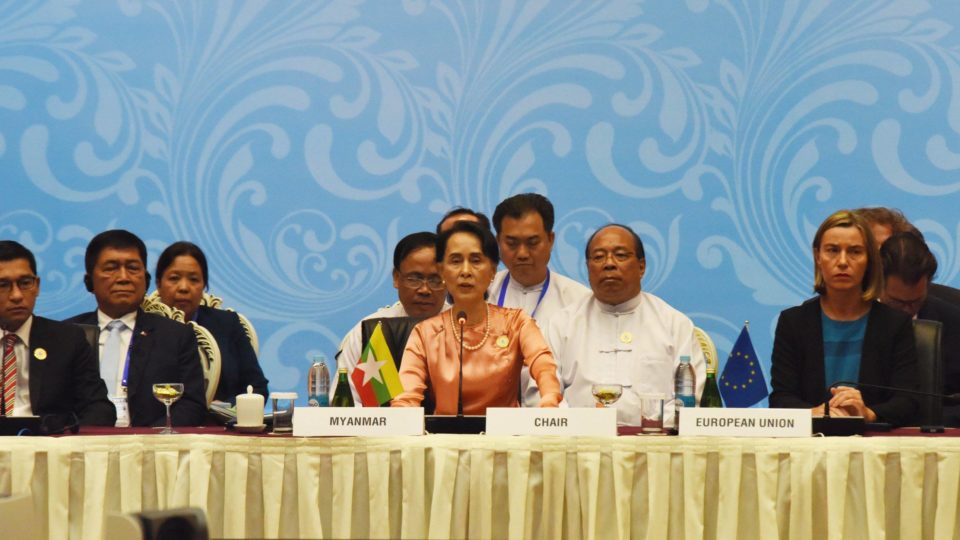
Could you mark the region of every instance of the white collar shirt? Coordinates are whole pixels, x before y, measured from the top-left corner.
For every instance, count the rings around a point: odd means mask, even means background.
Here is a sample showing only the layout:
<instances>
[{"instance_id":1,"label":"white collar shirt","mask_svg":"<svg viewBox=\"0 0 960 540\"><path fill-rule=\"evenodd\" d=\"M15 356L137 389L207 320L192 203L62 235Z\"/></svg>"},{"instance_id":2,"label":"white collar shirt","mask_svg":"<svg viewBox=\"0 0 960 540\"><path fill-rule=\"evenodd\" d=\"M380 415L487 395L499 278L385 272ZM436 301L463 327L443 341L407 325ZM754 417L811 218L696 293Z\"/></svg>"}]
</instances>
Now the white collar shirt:
<instances>
[{"instance_id":1,"label":"white collar shirt","mask_svg":"<svg viewBox=\"0 0 960 540\"><path fill-rule=\"evenodd\" d=\"M533 318L539 322L543 321L553 313L561 310L569 305L592 295L591 290L581 283L554 271L550 271L550 282L547 290L540 301L545 281L528 287L524 286L514 279L506 279L509 274L509 270L502 270L497 273L488 290L488 302L505 307L522 309ZM505 301L499 303L502 292Z\"/></svg>"},{"instance_id":2,"label":"white collar shirt","mask_svg":"<svg viewBox=\"0 0 960 540\"><path fill-rule=\"evenodd\" d=\"M694 325L690 319L655 295L642 292L631 300L615 306L602 303L593 296L556 314L547 322L544 334L553 351L558 367L558 377L564 389L564 401L571 407L593 407L597 404L590 389L593 384L618 383L623 385L622 397L612 406L618 409L618 423L622 425L640 425L640 394L656 393L672 399L674 392L674 376L681 355L689 355L696 375L696 395L698 401L705 381L705 360L694 334ZM671 402L664 410L664 424L671 427L674 422L674 408Z\"/></svg>"},{"instance_id":3,"label":"white collar shirt","mask_svg":"<svg viewBox=\"0 0 960 540\"><path fill-rule=\"evenodd\" d=\"M118 320L122 321L125 326L120 332L120 348L123 356L118 359L118 367L115 381L105 381L108 391L110 397L122 396L122 383L124 367L126 365L130 343L133 335L133 331L136 325L137 311L133 311L120 317ZM106 326L115 319L110 317L98 309L97 312L98 326L100 330L98 345L98 356L102 363L103 357L103 350L109 334Z\"/></svg>"},{"instance_id":4,"label":"white collar shirt","mask_svg":"<svg viewBox=\"0 0 960 540\"><path fill-rule=\"evenodd\" d=\"M561 311L567 306L591 297L592 293L590 289L579 282L553 271L550 272L550 281L541 301L541 294L546 281L528 287L522 285L515 279L506 280L510 270L503 270L497 273L488 291L488 302L506 307L523 309L536 320L542 330L544 322L553 314ZM521 368L520 388L523 389L521 403L528 407L538 407L540 402L539 391L529 375L529 369L525 366ZM501 294L503 298L502 305L500 302Z\"/></svg>"}]
</instances>

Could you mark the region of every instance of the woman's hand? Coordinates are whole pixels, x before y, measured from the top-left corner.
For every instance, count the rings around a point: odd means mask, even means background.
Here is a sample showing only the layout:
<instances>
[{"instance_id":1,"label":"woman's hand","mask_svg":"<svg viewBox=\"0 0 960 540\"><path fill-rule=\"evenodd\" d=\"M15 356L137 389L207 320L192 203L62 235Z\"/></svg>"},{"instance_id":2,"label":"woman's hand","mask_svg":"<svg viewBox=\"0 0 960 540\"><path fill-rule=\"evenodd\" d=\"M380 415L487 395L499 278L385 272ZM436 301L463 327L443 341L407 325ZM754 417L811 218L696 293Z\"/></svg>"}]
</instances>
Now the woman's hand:
<instances>
[{"instance_id":1,"label":"woman's hand","mask_svg":"<svg viewBox=\"0 0 960 540\"><path fill-rule=\"evenodd\" d=\"M875 422L877 418L876 414L868 407L864 403L859 389L843 386L831 388L833 396L829 401L831 410L836 409L841 410L845 412L844 416L862 416L868 422Z\"/></svg>"},{"instance_id":2,"label":"woman's hand","mask_svg":"<svg viewBox=\"0 0 960 540\"><path fill-rule=\"evenodd\" d=\"M541 396L539 407L543 408L556 408L559 404L562 399L562 394L558 393L551 393Z\"/></svg>"}]
</instances>

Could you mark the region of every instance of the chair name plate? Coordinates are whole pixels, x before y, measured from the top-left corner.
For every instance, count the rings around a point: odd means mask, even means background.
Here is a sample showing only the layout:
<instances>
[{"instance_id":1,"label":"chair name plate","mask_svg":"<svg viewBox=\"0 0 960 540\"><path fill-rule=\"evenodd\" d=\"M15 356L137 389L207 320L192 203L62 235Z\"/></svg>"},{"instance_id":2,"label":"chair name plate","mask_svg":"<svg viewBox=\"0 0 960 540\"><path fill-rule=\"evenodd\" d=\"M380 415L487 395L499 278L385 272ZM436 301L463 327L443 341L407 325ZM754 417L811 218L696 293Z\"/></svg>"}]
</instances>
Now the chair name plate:
<instances>
[{"instance_id":1,"label":"chair name plate","mask_svg":"<svg viewBox=\"0 0 960 540\"><path fill-rule=\"evenodd\" d=\"M616 409L610 408L487 408L486 434L491 435L551 435L574 436L617 436Z\"/></svg>"},{"instance_id":2,"label":"chair name plate","mask_svg":"<svg viewBox=\"0 0 960 540\"><path fill-rule=\"evenodd\" d=\"M812 424L810 411L806 409L784 409L774 408L770 409L748 408L681 408L679 434L683 436L692 435L703 436L748 437L810 437Z\"/></svg>"},{"instance_id":3,"label":"chair name plate","mask_svg":"<svg viewBox=\"0 0 960 540\"><path fill-rule=\"evenodd\" d=\"M293 416L293 436L397 436L422 435L424 431L424 414L422 408L350 407L296 407Z\"/></svg>"}]
</instances>

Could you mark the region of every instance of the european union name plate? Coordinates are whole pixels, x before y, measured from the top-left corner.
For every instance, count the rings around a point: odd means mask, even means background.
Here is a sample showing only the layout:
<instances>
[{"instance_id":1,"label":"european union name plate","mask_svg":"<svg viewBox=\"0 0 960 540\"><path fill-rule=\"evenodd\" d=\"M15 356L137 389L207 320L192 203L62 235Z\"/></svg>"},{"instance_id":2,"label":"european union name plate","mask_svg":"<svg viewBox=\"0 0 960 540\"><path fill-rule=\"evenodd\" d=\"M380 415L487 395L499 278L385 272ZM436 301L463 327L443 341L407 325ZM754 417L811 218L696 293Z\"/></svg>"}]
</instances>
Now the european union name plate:
<instances>
[{"instance_id":1,"label":"european union name plate","mask_svg":"<svg viewBox=\"0 0 960 540\"><path fill-rule=\"evenodd\" d=\"M330 407L295 407L293 419L293 436L393 436L422 435L424 430L424 414L422 408L398 408L376 407L348 408Z\"/></svg>"},{"instance_id":2,"label":"european union name plate","mask_svg":"<svg viewBox=\"0 0 960 540\"><path fill-rule=\"evenodd\" d=\"M617 436L616 409L608 408L487 408L486 433L490 435L552 435L575 436Z\"/></svg>"},{"instance_id":3,"label":"european union name plate","mask_svg":"<svg viewBox=\"0 0 960 540\"><path fill-rule=\"evenodd\" d=\"M733 408L682 408L680 414L679 435L743 437L811 437L811 412L806 409L775 409Z\"/></svg>"}]
</instances>

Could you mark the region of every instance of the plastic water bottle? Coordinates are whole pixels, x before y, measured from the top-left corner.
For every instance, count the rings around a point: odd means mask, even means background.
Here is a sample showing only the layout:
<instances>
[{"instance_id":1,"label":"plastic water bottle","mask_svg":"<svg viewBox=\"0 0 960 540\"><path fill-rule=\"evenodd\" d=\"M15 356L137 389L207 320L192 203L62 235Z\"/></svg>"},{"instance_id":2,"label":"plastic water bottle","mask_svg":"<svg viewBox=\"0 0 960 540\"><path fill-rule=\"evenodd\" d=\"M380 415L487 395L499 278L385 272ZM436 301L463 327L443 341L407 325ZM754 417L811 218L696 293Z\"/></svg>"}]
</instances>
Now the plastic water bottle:
<instances>
[{"instance_id":1,"label":"plastic water bottle","mask_svg":"<svg viewBox=\"0 0 960 540\"><path fill-rule=\"evenodd\" d=\"M313 362L308 373L308 406L329 406L330 373L326 363L326 358L322 355L313 357Z\"/></svg>"},{"instance_id":2,"label":"plastic water bottle","mask_svg":"<svg viewBox=\"0 0 960 540\"><path fill-rule=\"evenodd\" d=\"M696 387L696 375L692 365L691 366L689 356L684 355L680 357L680 363L677 368L675 374L675 387L676 409L675 428L679 429L679 412L681 407L696 407L696 401L695 391Z\"/></svg>"}]
</instances>

